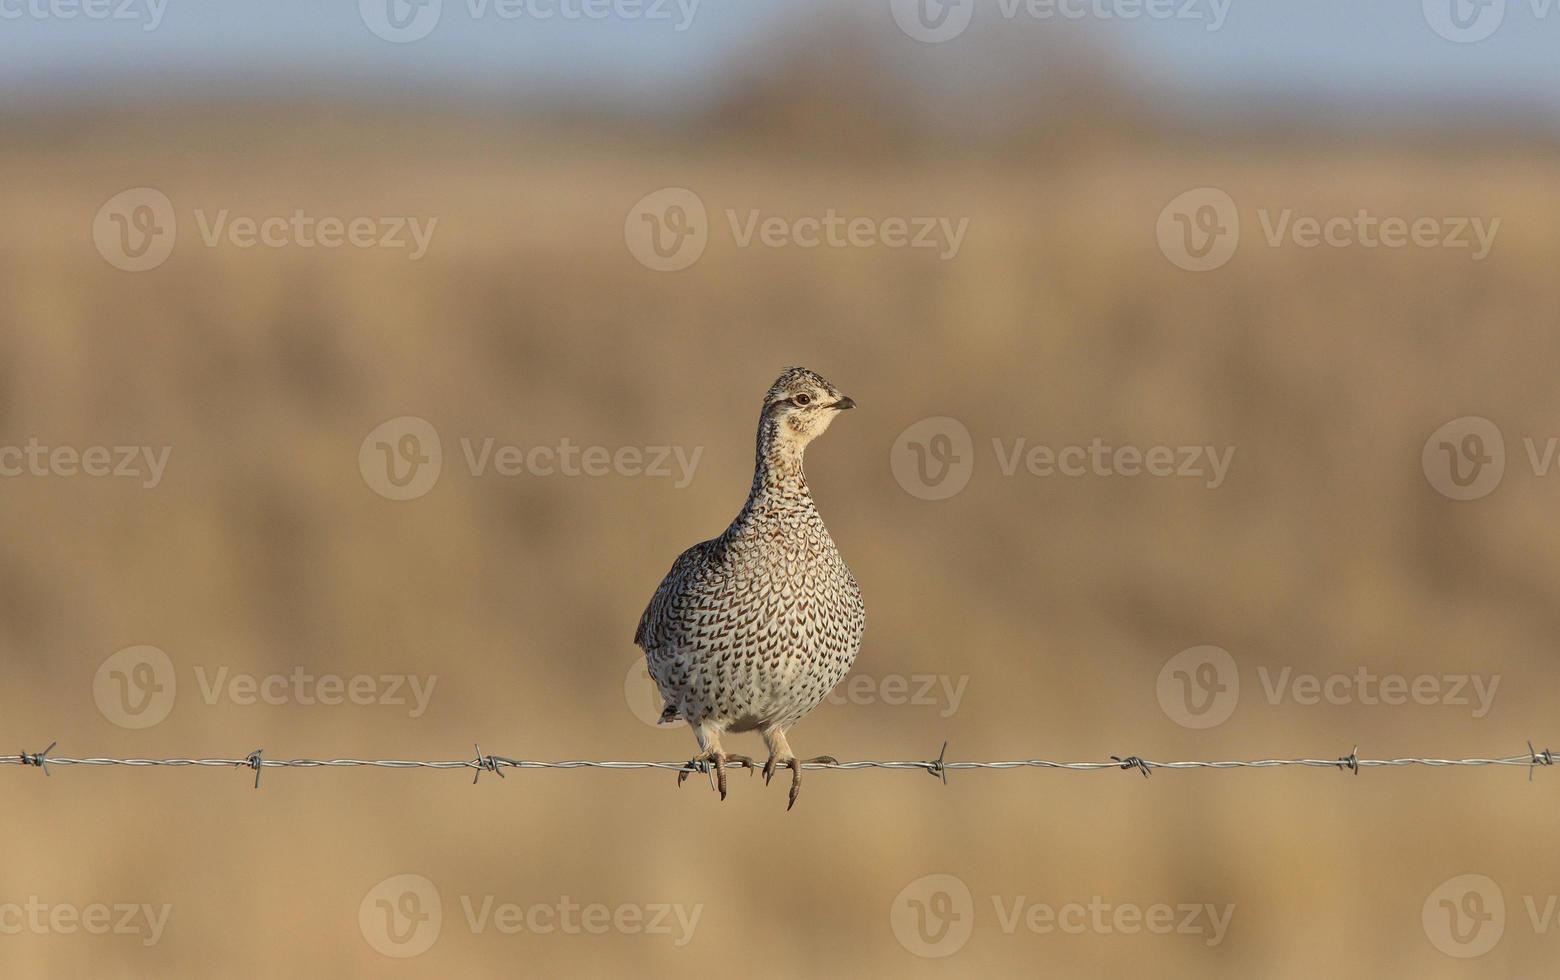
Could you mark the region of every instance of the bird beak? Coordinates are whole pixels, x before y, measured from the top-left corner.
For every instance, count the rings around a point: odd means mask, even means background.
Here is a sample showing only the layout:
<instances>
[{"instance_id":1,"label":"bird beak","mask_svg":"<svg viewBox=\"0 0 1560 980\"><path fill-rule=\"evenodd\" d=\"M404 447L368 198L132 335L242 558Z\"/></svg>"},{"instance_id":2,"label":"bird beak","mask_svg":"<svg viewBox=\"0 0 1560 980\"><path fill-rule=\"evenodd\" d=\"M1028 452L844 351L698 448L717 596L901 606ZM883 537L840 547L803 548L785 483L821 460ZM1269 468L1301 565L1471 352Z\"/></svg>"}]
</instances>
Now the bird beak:
<instances>
[{"instance_id":1,"label":"bird beak","mask_svg":"<svg viewBox=\"0 0 1560 980\"><path fill-rule=\"evenodd\" d=\"M842 396L837 402L833 403L830 407L836 410L844 410L854 408L856 404L853 399L847 396Z\"/></svg>"}]
</instances>

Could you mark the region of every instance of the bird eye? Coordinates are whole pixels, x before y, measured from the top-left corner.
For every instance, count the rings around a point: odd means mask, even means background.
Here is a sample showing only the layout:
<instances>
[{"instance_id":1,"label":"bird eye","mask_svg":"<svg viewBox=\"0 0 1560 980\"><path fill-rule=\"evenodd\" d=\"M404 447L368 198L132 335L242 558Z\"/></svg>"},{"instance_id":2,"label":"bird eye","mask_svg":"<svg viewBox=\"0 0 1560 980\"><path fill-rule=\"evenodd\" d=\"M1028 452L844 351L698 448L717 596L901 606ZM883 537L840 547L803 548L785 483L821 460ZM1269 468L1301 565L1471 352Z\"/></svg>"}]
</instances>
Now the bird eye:
<instances>
[{"instance_id":1,"label":"bird eye","mask_svg":"<svg viewBox=\"0 0 1560 980\"><path fill-rule=\"evenodd\" d=\"M811 403L811 397L805 393L801 393L794 396L793 400L796 405L800 407L804 407Z\"/></svg>"}]
</instances>

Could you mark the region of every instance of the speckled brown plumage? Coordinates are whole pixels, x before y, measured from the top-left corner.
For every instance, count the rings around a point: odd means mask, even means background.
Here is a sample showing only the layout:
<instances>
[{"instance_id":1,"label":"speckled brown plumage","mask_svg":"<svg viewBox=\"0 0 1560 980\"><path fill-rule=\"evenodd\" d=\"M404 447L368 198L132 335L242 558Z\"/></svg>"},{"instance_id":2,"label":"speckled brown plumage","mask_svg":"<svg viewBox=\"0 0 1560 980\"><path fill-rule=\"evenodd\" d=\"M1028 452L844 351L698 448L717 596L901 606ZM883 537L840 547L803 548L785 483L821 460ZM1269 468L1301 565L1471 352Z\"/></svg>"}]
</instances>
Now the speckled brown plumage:
<instances>
[{"instance_id":1,"label":"speckled brown plumage","mask_svg":"<svg viewBox=\"0 0 1560 980\"><path fill-rule=\"evenodd\" d=\"M792 804L800 784L800 764L788 748L784 733L821 702L848 671L858 654L865 623L865 609L857 583L841 557L812 499L802 466L806 445L854 402L820 376L802 367L785 370L766 395L759 423L755 472L748 501L723 534L683 551L651 599L634 636L667 705L662 721L685 720L693 729L703 752L693 764L713 763L724 799L726 759L751 766L751 759L725 756L719 743L722 733L759 731L770 751L765 781L779 765L792 768Z\"/></svg>"}]
</instances>

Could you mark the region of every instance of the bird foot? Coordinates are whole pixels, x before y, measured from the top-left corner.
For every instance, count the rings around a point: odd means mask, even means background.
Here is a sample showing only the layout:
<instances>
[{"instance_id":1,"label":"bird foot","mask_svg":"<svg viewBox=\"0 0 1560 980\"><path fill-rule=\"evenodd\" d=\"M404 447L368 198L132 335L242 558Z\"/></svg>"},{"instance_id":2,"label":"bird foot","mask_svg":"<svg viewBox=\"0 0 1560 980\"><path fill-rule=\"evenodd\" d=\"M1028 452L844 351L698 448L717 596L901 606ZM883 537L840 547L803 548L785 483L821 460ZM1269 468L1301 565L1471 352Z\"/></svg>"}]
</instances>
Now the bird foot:
<instances>
[{"instance_id":1,"label":"bird foot","mask_svg":"<svg viewBox=\"0 0 1560 980\"><path fill-rule=\"evenodd\" d=\"M692 759L678 772L677 784L679 788L687 777L694 771L712 774L712 788L717 788L722 801L727 797L727 779L726 770L728 766L740 766L748 769L751 773L756 767L755 761L744 755L728 755L717 750L711 749Z\"/></svg>"},{"instance_id":2,"label":"bird foot","mask_svg":"<svg viewBox=\"0 0 1560 980\"><path fill-rule=\"evenodd\" d=\"M839 765L838 760L831 756L819 756L806 760L798 760L794 756L783 760L772 754L766 762L763 771L767 785L778 768L788 768L792 773L792 781L788 796L788 811L792 809L799 795L802 766L809 764Z\"/></svg>"}]
</instances>

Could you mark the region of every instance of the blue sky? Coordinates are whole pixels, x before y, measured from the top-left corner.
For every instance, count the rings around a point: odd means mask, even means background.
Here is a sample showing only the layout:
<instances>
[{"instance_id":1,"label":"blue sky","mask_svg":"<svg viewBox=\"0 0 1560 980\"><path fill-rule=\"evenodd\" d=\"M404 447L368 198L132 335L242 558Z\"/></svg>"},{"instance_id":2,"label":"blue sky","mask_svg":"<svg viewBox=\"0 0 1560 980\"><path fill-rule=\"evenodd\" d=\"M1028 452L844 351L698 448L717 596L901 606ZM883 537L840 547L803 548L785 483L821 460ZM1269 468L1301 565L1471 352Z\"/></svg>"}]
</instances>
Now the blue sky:
<instances>
[{"instance_id":1,"label":"blue sky","mask_svg":"<svg viewBox=\"0 0 1560 980\"><path fill-rule=\"evenodd\" d=\"M942 4L974 4L969 34L937 44L910 39L898 26L889 5L912 0L427 0L417 2L440 5L432 30L407 44L377 37L369 23L388 2L409 20L418 12L396 0L0 0L0 79L7 104L37 104L58 97L158 100L166 96L207 92L222 82L275 87L391 83L433 95L472 90L513 94L563 92L611 101L673 103L696 95L724 68L760 49L777 28L849 6L905 59L954 57L985 32L1035 29L1088 34L1159 85L1238 96L1246 92L1349 105L1406 97L1434 102L1507 101L1560 115L1560 0L913 0L935 14ZM1456 6L1476 34L1498 22L1487 38L1460 43L1436 32L1437 6ZM1150 3L1179 16L1128 16ZM604 19L575 16L589 4L603 4ZM89 17L79 10L91 5L120 16ZM514 18L497 16L501 3L517 4ZM639 5L662 5L654 18L638 12Z\"/></svg>"}]
</instances>

